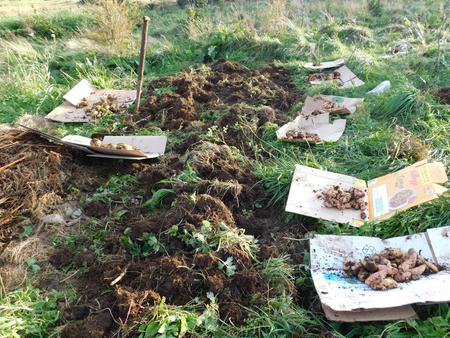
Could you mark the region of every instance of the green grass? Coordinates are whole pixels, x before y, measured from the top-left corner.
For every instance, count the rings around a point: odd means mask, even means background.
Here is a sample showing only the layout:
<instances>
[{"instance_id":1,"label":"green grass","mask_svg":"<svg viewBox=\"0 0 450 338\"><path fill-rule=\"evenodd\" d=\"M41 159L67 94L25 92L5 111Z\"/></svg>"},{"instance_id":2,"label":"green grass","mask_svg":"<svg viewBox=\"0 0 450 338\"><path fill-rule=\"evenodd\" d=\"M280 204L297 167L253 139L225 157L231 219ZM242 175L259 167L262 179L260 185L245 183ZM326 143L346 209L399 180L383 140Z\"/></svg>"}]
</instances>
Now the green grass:
<instances>
[{"instance_id":1,"label":"green grass","mask_svg":"<svg viewBox=\"0 0 450 338\"><path fill-rule=\"evenodd\" d=\"M146 81L178 72L185 67L222 58L238 61L249 67L260 67L273 61L292 70L297 87L309 95L321 93L365 98L365 103L353 116L347 117L347 128L339 142L311 146L300 144L286 144L277 140L275 134L277 126L269 123L251 137L257 142L256 160L251 163L255 174L266 188L268 204L283 209L296 163L358 177L366 181L406 167L415 161L409 158L390 159L389 153L396 124L405 127L430 148L429 158L449 164L450 108L437 102L432 90L448 85L450 77L448 39L449 25L445 18L445 1L404 1L396 2L354 1L343 7L343 1L306 1L304 9L299 4L271 5L264 2L249 2L239 3L220 1L214 5L180 8L172 3L145 7L140 12L151 16L148 51L146 61ZM75 13L63 12L49 16L41 14L25 17L0 19L0 123L11 123L25 113L44 115L63 102L63 94L83 77L102 88L133 88L138 67L138 48L115 56L85 39L84 29L92 29L91 20L83 11ZM137 328L142 337L162 336L157 332L163 325L175 336L184 332L200 336L255 337L322 336L325 332L338 337L448 337L450 314L448 305L421 307L422 320L415 320L351 325L327 322L315 303L306 309L299 306L289 292L271 299L254 311L243 327L231 327L217 320L217 306L211 298L205 303L176 307L162 303L144 318ZM382 223L369 223L360 228L301 217L295 219L322 234L348 234L377 236L385 238L410 234L450 224L450 203L448 198L440 198L397 215ZM53 327L60 321L53 296L46 298L38 289L29 288L2 295L0 306L0 336L46 337L54 333ZM333 59L343 56L352 70L366 83L362 86L343 90L334 86L309 87L303 79L308 72L301 67L304 61ZM316 294L308 271L291 266L286 257L261 262L266 277L282 290L292 290L293 277L297 279L297 291ZM121 118L106 116L93 124L60 124L54 132L59 136L74 134L89 136L93 133L118 133L125 127ZM133 175L113 177L91 197L109 203L116 202L124 204L131 198L136 179ZM393 89L379 96L365 96L366 92L384 80L390 80ZM412 47L407 55L390 57L389 51L403 39ZM150 209L157 209L164 195L173 190L157 190L148 202ZM190 137L182 131L164 131L171 140ZM197 183L197 177L188 173L172 180ZM241 234L223 231L224 239L234 243ZM163 134L160 128L150 126L139 134ZM140 32L137 26L131 40L138 46ZM287 114L293 118L301 106L300 102ZM142 245L156 243L140 239ZM282 212L281 218L294 217ZM2 320L11 326L1 326Z\"/></svg>"},{"instance_id":2,"label":"green grass","mask_svg":"<svg viewBox=\"0 0 450 338\"><path fill-rule=\"evenodd\" d=\"M0 296L0 337L8 337L15 338L28 337L32 338L37 337L49 337L56 335L51 331L58 323L60 318L60 314L57 308L57 303L58 297L57 293L51 293L45 296L42 291L31 286L25 288L16 290Z\"/></svg>"}]
</instances>

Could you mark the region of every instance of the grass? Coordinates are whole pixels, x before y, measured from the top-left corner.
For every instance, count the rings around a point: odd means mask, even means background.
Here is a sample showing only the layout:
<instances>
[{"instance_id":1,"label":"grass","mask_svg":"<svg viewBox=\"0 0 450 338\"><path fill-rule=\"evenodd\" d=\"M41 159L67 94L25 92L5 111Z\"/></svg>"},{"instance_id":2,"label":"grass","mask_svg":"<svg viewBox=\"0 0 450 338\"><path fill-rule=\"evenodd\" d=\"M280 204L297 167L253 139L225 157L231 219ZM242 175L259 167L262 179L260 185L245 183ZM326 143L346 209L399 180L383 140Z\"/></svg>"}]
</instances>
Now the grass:
<instances>
[{"instance_id":1,"label":"grass","mask_svg":"<svg viewBox=\"0 0 450 338\"><path fill-rule=\"evenodd\" d=\"M287 196L295 163L354 176L367 180L399 170L413 163L415 159L390 156L396 125L401 125L428 146L430 158L449 164L450 108L437 101L432 91L448 85L450 76L448 40L449 30L445 1L313 1L291 2L278 0L265 2L229 2L181 8L172 2L139 8L138 15L151 15L146 66L146 81L177 72L196 63L209 62L223 57L251 67L259 67L271 62L291 69L297 87L309 95L320 93L365 98L365 104L352 116L348 118L346 131L338 142L313 146L280 143L274 134L278 126L268 123L251 137L257 147L256 160L251 163L254 172L266 189L268 203L282 209ZM63 102L62 94L84 77L100 88L133 88L138 66L139 25L133 22L119 47L107 49L90 39L95 32L95 13L88 14L83 5L77 13L60 11L64 2L50 14L41 12L48 1L32 0L38 4L35 11L18 12L13 1L1 2L0 13L10 17L0 19L0 123L12 123L25 113L44 115ZM448 337L450 314L448 305L420 307L423 319L415 320L349 325L327 322L314 304L307 308L300 307L292 297L294 278L300 292L315 293L308 271L291 265L285 256L261 262L264 274L279 294L254 310L242 328L219 322L214 297L181 308L161 302L135 328L142 337L175 336L189 333L196 336L263 337L320 336L325 332L338 337ZM31 287L3 294L0 300L0 336L55 336L54 326L60 321L54 299ZM384 238L411 234L450 223L450 203L448 198L441 198L397 215L382 223L369 223L360 228L309 219L297 218L320 233L366 235ZM342 90L332 86L310 87L302 80L307 73L302 67L304 61L333 59L344 57L352 70L365 82L364 86ZM210 234L209 243L198 243L198 233L184 238L193 249L216 250L225 245L241 245L253 256L256 249L254 240L237 230L225 226ZM113 177L90 198L106 202L127 204L137 178L126 175ZM125 125L119 117L107 116L95 123L83 125L61 124L56 129L57 136L121 131ZM159 241L149 235L136 241L136 256L159 250ZM155 190L147 205L151 210L158 209L165 195L174 193L171 189ZM392 89L378 96L365 96L366 92L384 80L391 80ZM189 170L167 183L185 182L196 183L201 179ZM402 41L411 47L406 55L392 56L389 52ZM141 134L162 134L160 129L150 127ZM302 104L297 104L288 115L294 117ZM170 138L181 132L165 132ZM160 93L171 92L173 88L163 88Z\"/></svg>"},{"instance_id":2,"label":"grass","mask_svg":"<svg viewBox=\"0 0 450 338\"><path fill-rule=\"evenodd\" d=\"M28 337L51 337L56 335L51 331L58 323L60 318L60 314L57 308L57 303L58 297L57 293L52 293L48 295L44 295L42 291L31 286L25 288L16 290L0 296L0 337L9 337L13 338Z\"/></svg>"}]
</instances>

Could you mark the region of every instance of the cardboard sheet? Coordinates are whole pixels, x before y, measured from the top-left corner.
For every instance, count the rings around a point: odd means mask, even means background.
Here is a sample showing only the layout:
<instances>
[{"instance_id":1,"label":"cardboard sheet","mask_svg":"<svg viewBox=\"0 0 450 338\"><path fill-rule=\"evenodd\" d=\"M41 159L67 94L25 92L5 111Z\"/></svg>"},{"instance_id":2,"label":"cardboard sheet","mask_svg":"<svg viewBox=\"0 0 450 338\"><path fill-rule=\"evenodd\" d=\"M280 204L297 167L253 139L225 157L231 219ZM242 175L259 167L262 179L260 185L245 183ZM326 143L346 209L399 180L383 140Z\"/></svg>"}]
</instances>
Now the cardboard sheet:
<instances>
[{"instance_id":1,"label":"cardboard sheet","mask_svg":"<svg viewBox=\"0 0 450 338\"><path fill-rule=\"evenodd\" d=\"M334 208L327 208L323 206L323 201L316 196L331 186L338 185L344 190L354 187L360 189L367 189L367 197L368 207L366 211L369 221L376 221L388 219L396 213L435 199L448 190L439 184L448 181L443 163L437 162L428 162L424 160L394 173L371 180L367 183L354 177L343 175L299 165L295 169L286 206L286 211L326 220L335 221L341 223L349 223L354 226L361 226L364 221L360 216L361 211L352 209L339 210Z\"/></svg>"},{"instance_id":2,"label":"cardboard sheet","mask_svg":"<svg viewBox=\"0 0 450 338\"><path fill-rule=\"evenodd\" d=\"M85 137L78 135L69 135L61 139L47 133L34 129L23 126L22 127L33 132L50 141L70 147L88 153L88 156L94 157L116 159L121 159L140 160L159 157L164 154L167 141L167 136L105 136L102 141L105 143L111 143L115 144L120 143L124 143L132 146L138 150L119 150L90 146L91 138Z\"/></svg>"},{"instance_id":3,"label":"cardboard sheet","mask_svg":"<svg viewBox=\"0 0 450 338\"><path fill-rule=\"evenodd\" d=\"M344 65L339 68L335 71L340 73L340 75L339 79L335 80L327 80L323 81L319 80L310 81L309 83L313 85L318 85L323 84L327 82L337 82L338 85L342 88L346 88L357 87L365 84L364 83L361 79L360 79L345 65Z\"/></svg>"},{"instance_id":4,"label":"cardboard sheet","mask_svg":"<svg viewBox=\"0 0 450 338\"><path fill-rule=\"evenodd\" d=\"M336 59L338 60L331 61L327 61L321 62L317 65L314 65L314 63L306 63L305 62L304 67L311 70L322 70L332 68L336 68L341 66L344 65L345 61L344 59Z\"/></svg>"},{"instance_id":5,"label":"cardboard sheet","mask_svg":"<svg viewBox=\"0 0 450 338\"><path fill-rule=\"evenodd\" d=\"M423 233L384 240L375 237L355 236L317 235L310 240L311 264L311 272L315 287L322 303L334 311L342 312L381 309L390 309L411 304L442 303L450 301L450 251L450 226L428 230ZM365 284L353 277L347 277L343 272L343 262L346 257L357 259L379 252L389 247L398 248L406 251L412 247L421 253L425 258L429 259L442 266L445 270L426 276L422 276L417 280L399 284L397 288L384 291L373 290ZM439 257L436 261L434 252L440 252Z\"/></svg>"},{"instance_id":6,"label":"cardboard sheet","mask_svg":"<svg viewBox=\"0 0 450 338\"><path fill-rule=\"evenodd\" d=\"M302 114L305 115L317 114L319 112L333 114L350 114L355 112L357 106L363 104L364 99L360 98L349 98L340 96L326 95L320 95L320 94L312 97L308 96L305 100L304 104L302 108ZM329 107L330 102L335 103L336 107L330 108Z\"/></svg>"},{"instance_id":7,"label":"cardboard sheet","mask_svg":"<svg viewBox=\"0 0 450 338\"><path fill-rule=\"evenodd\" d=\"M78 106L81 102L84 97L88 97L92 94L98 89L91 84L87 81L88 80L83 79L68 92L63 97L67 102L74 106Z\"/></svg>"},{"instance_id":8,"label":"cardboard sheet","mask_svg":"<svg viewBox=\"0 0 450 338\"><path fill-rule=\"evenodd\" d=\"M338 185L345 190L354 187L360 189L366 189L366 182L350 176L338 174L301 165L296 165L291 185L285 210L291 212L303 215L341 223L348 222L355 226L360 226L365 222L361 218L361 211L352 209L340 210L333 208L326 208L323 204L323 200L318 198L322 191L333 185Z\"/></svg>"},{"instance_id":9,"label":"cardboard sheet","mask_svg":"<svg viewBox=\"0 0 450 338\"><path fill-rule=\"evenodd\" d=\"M109 95L114 96L117 100L118 104L123 107L127 107L135 101L136 97L136 90L96 89L86 80L82 80L63 97L67 100L66 101L49 113L46 117L48 119L59 122L90 122L92 121L87 112L87 110L92 108L93 105ZM87 106L82 108L77 107L83 98L87 98Z\"/></svg>"},{"instance_id":10,"label":"cardboard sheet","mask_svg":"<svg viewBox=\"0 0 450 338\"><path fill-rule=\"evenodd\" d=\"M331 124L329 114L322 114L315 116L299 116L293 121L289 122L281 127L277 131L277 139L290 142L306 142L306 140L299 139L297 140L292 140L286 139L286 133L291 130L296 130L308 133L317 134L322 141L336 142L341 137L345 129L346 123L346 119L336 119ZM312 144L314 142L308 141Z\"/></svg>"}]
</instances>

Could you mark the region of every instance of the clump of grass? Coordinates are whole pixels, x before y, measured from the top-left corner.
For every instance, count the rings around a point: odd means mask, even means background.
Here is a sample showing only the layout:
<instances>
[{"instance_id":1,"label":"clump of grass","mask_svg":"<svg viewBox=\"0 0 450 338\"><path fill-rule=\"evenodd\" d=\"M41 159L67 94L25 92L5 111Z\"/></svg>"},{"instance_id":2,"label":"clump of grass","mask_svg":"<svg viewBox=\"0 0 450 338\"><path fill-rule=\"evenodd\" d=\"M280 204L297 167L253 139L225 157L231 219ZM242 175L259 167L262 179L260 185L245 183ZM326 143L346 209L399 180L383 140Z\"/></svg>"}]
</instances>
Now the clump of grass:
<instances>
[{"instance_id":1,"label":"clump of grass","mask_svg":"<svg viewBox=\"0 0 450 338\"><path fill-rule=\"evenodd\" d=\"M262 263L262 272L265 277L268 281L270 286L275 289L281 291L286 291L291 295L295 287L294 280L294 268L289 262L290 256L284 255L279 257L272 257L263 262Z\"/></svg>"},{"instance_id":2,"label":"clump of grass","mask_svg":"<svg viewBox=\"0 0 450 338\"><path fill-rule=\"evenodd\" d=\"M339 28L337 35L341 41L350 44L364 44L370 42L372 35L371 31L367 28L359 25L352 24L350 25L346 25Z\"/></svg>"},{"instance_id":3,"label":"clump of grass","mask_svg":"<svg viewBox=\"0 0 450 338\"><path fill-rule=\"evenodd\" d=\"M200 337L214 336L214 334L219 328L220 322L218 312L218 307L215 296L211 293L207 293L209 303L204 305L200 304L188 304L183 306L167 305L164 296L160 303L154 306L144 318L140 322L138 328L139 338L156 337L162 338L175 337L183 337L187 335L191 336Z\"/></svg>"},{"instance_id":4,"label":"clump of grass","mask_svg":"<svg viewBox=\"0 0 450 338\"><path fill-rule=\"evenodd\" d=\"M414 120L428 111L430 107L426 102L423 97L417 89L410 85L404 85L394 92L386 99L382 101L378 109L374 111L374 116L384 119L396 119L403 122Z\"/></svg>"},{"instance_id":5,"label":"clump of grass","mask_svg":"<svg viewBox=\"0 0 450 338\"><path fill-rule=\"evenodd\" d=\"M238 328L233 328L233 336L244 337L288 337L311 336L314 330L322 326L319 320L313 318L312 314L306 310L295 305L291 296L286 295L282 295L276 298L269 299L266 304L257 311L252 311L250 316L246 321L245 325ZM326 334L321 335L318 332L317 336L326 336Z\"/></svg>"},{"instance_id":6,"label":"clump of grass","mask_svg":"<svg viewBox=\"0 0 450 338\"><path fill-rule=\"evenodd\" d=\"M98 0L96 4L88 7L88 13L92 18L94 24L87 32L88 36L111 52L115 52L119 54L124 53L130 46L133 40L133 30L138 22L139 9L132 1L126 0Z\"/></svg>"},{"instance_id":7,"label":"clump of grass","mask_svg":"<svg viewBox=\"0 0 450 338\"><path fill-rule=\"evenodd\" d=\"M46 296L39 289L29 286L25 288L13 291L4 295L0 295L0 337L49 337L52 328L56 326L60 318L60 314L57 308L57 293L52 293Z\"/></svg>"}]
</instances>

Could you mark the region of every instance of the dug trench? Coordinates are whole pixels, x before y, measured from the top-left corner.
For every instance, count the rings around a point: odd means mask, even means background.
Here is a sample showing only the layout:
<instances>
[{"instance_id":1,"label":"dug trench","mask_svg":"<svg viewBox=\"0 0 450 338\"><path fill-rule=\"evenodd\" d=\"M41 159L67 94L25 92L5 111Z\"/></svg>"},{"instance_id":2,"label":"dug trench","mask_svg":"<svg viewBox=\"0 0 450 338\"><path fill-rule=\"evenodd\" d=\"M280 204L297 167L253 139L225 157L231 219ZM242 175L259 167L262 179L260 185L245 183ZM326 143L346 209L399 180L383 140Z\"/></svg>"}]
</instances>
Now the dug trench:
<instances>
[{"instance_id":1,"label":"dug trench","mask_svg":"<svg viewBox=\"0 0 450 338\"><path fill-rule=\"evenodd\" d=\"M303 264L305 248L303 241L291 241L314 227L314 222L305 225L295 221L284 222L280 215L280 205L270 206L265 191L251 171L254 151L247 141L249 133L256 133L266 122L283 123L291 107L304 96L294 86L288 70L271 65L259 70L252 70L233 62L220 60L212 65L187 69L175 76L164 77L148 84L144 107L133 128L150 125L159 127L166 131L171 145L168 152L157 161L126 163L93 160L18 130L8 131L9 139L2 137L0 147L21 147L32 151L41 171L39 179L42 184L38 190L25 191L39 201L45 201L44 196L52 193L52 203L46 202L47 210L32 205L19 207L1 226L9 231L3 238L4 245L14 245L24 223L42 224L40 219L66 201L81 200L82 212L79 218L79 227L70 230L73 240L69 243L64 242L51 250L45 272L35 283L42 288L63 290L74 286L79 296L76 302L62 305L61 337L112 337L120 330L123 336L136 334L136 323L155 305L165 299L166 304L185 305L196 299L204 299L208 291L216 294L221 320L241 326L249 315L249 309L255 309L282 291L270 284L262 269L263 262L270 258L288 254L292 264ZM18 175L24 171L35 172L37 164L32 161L22 161L0 172L1 181L11 183L2 187L2 196L10 196L0 202L2 210L14 210L13 195L7 187L29 187L26 181L17 181ZM96 194L112 175L131 175L137 178L126 187L128 199L116 192L105 198L95 198ZM211 128L225 128L222 139L212 140L205 136ZM313 296L307 292L297 293L293 291L299 304L308 304ZM163 192L160 198L144 207L142 201L153 200L159 192ZM49 231L44 224L39 231L46 237ZM18 159L11 157L2 167ZM23 193L16 199L28 199ZM61 278L62 272L69 277Z\"/></svg>"}]
</instances>

